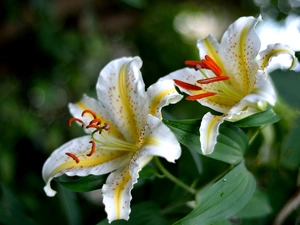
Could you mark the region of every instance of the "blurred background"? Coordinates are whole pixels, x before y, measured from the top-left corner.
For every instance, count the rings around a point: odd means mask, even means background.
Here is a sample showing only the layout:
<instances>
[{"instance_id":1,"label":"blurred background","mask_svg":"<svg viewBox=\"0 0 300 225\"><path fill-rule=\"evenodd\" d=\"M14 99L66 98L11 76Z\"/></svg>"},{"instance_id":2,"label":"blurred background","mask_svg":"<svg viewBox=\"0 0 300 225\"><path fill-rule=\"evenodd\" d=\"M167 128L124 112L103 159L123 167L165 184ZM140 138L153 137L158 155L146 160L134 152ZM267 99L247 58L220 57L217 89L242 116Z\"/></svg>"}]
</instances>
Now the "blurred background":
<instances>
[{"instance_id":1,"label":"blurred background","mask_svg":"<svg viewBox=\"0 0 300 225\"><path fill-rule=\"evenodd\" d=\"M142 74L147 87L163 76L184 66L184 61L188 59L199 60L196 40L205 38L210 33L219 40L229 25L241 16L255 16L262 15L264 22L258 25L257 29L262 38L262 48L267 43L282 42L288 44L296 51L300 51L300 0L227 0L225 4L224 0L112 0L108 1L102 0L1 0L0 7L0 195L0 224L96 224L106 217L101 202L91 201L84 195L68 191L53 182L53 186L59 190L57 196L53 198L46 197L43 188L44 184L41 174L43 164L52 151L68 140L83 135L81 128L76 126L68 127L67 122L70 117L67 106L68 102L78 102L84 93L96 98L95 87L99 72L109 61L124 56L140 56L143 61ZM270 224L282 208L297 192L299 184L300 146L298 138L299 132L297 112L300 106L299 84L300 80L298 72L283 72L277 69L272 75L281 98L281 103L277 108L279 114L283 116L283 120L273 128L271 140L265 151L261 151L254 146L252 152L248 154L248 167L258 180L258 185L266 194L269 200L271 209L269 216L255 219L255 224ZM165 109L165 116L175 119L200 118L207 111L195 102L182 101ZM195 170L200 170L203 181L209 180L225 167L220 164L220 170L210 170L212 159L202 159L202 164L190 168L191 173L184 179L192 181ZM134 192L133 203L154 198L160 199L161 207L166 204L160 194L141 184ZM300 224L300 208L298 207L286 217L285 224ZM184 168L190 157L184 153L177 167L170 168L180 173L180 168ZM253 220L241 219L231 220L235 224L253 224ZM262 135L259 146L266 143ZM274 137L278 142L272 145ZM153 185L154 181L148 181Z\"/></svg>"}]
</instances>

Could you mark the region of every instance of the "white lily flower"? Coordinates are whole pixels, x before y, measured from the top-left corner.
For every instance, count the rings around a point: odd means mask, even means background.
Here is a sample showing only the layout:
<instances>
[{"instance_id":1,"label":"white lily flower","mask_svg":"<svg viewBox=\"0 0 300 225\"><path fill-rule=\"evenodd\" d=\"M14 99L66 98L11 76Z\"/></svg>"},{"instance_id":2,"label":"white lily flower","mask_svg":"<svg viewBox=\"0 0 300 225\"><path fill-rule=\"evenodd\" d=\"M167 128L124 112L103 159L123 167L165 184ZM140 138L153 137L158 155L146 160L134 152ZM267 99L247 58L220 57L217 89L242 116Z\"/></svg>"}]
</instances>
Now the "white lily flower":
<instances>
[{"instance_id":1,"label":"white lily flower","mask_svg":"<svg viewBox=\"0 0 300 225\"><path fill-rule=\"evenodd\" d=\"M176 85L184 92L188 94L187 100L196 100L201 104L223 114L224 115L213 115L210 113L205 114L200 125L200 137L201 147L203 154L210 154L213 152L219 132L219 127L225 120L230 121L236 121L256 113L266 110L269 105L273 106L276 102L276 96L274 88L269 80L266 69L272 57L282 54L287 54L291 56L292 60L290 69L294 68L298 62L293 50L286 45L278 44L270 44L267 49L259 53L260 49L260 40L254 29L255 25L261 20L261 17L256 18L252 17L242 17L233 23L224 34L220 44L210 35L203 40L199 40L197 44L199 51L201 61L186 61L186 65L195 67L192 69L186 68L173 72L160 80L174 79Z\"/></svg>"},{"instance_id":2,"label":"white lily flower","mask_svg":"<svg viewBox=\"0 0 300 225\"><path fill-rule=\"evenodd\" d=\"M143 61L138 57L132 58L120 58L109 63L100 73L96 88L99 101L84 95L81 101L75 104L69 104L69 109L74 118L70 118L69 125L74 121L84 126L87 135L70 141L66 143L54 151L44 164L42 174L46 185L44 189L48 196L54 196L56 192L51 188L50 183L53 178L63 175L74 176L100 175L110 173L102 189L103 199L109 222L119 219L129 220L130 211L131 191L138 178L139 171L155 156L164 157L168 162L173 162L180 157L181 153L180 145L173 133L161 120L161 108L169 104L177 102L183 97L176 92L173 80L160 81L154 84L145 91L145 86L140 71Z\"/></svg>"}]
</instances>

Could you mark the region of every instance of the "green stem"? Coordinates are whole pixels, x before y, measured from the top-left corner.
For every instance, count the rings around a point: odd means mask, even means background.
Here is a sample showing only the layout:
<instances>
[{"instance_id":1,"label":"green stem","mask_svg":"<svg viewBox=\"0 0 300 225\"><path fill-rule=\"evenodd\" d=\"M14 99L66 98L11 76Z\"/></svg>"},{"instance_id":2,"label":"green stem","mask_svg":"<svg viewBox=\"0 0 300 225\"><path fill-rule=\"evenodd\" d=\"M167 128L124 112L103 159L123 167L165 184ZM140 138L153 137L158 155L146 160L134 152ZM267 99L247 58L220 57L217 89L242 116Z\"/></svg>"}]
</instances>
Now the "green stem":
<instances>
[{"instance_id":1,"label":"green stem","mask_svg":"<svg viewBox=\"0 0 300 225\"><path fill-rule=\"evenodd\" d=\"M157 166L160 170L165 176L166 177L173 182L184 189L192 194L195 194L196 192L196 190L190 187L184 183L180 180L178 179L166 170L159 160L158 157L154 157L154 160Z\"/></svg>"},{"instance_id":2,"label":"green stem","mask_svg":"<svg viewBox=\"0 0 300 225\"><path fill-rule=\"evenodd\" d=\"M266 126L265 124L264 126L260 126L253 135L249 141L249 147L251 145L257 136Z\"/></svg>"}]
</instances>

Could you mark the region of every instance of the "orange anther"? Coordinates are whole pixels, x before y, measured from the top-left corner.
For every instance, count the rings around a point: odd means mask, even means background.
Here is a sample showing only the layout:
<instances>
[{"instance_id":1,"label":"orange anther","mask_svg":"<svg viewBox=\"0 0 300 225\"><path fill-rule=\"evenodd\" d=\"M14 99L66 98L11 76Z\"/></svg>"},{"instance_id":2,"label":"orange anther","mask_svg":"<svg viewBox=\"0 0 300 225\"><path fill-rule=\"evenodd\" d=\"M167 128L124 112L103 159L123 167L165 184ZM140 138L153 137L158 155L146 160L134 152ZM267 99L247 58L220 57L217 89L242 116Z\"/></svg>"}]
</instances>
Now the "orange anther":
<instances>
[{"instance_id":1,"label":"orange anther","mask_svg":"<svg viewBox=\"0 0 300 225\"><path fill-rule=\"evenodd\" d=\"M175 79L174 80L175 84L182 88L183 88L187 90L202 90L202 88L198 86L191 84Z\"/></svg>"},{"instance_id":2,"label":"orange anther","mask_svg":"<svg viewBox=\"0 0 300 225\"><path fill-rule=\"evenodd\" d=\"M72 158L74 160L75 160L76 163L79 163L80 162L79 158L75 155L71 153L67 152L65 154Z\"/></svg>"},{"instance_id":3,"label":"orange anther","mask_svg":"<svg viewBox=\"0 0 300 225\"><path fill-rule=\"evenodd\" d=\"M218 77L214 77L205 79L198 80L197 83L202 84L207 84L220 81L227 80L230 78L227 76L216 76Z\"/></svg>"},{"instance_id":4,"label":"orange anther","mask_svg":"<svg viewBox=\"0 0 300 225\"><path fill-rule=\"evenodd\" d=\"M200 65L204 68L205 68L209 69L214 72L216 76L221 76L222 72L222 70L220 68L214 61L210 56L206 55L205 57L206 58L201 61L204 65L205 66Z\"/></svg>"},{"instance_id":5,"label":"orange anther","mask_svg":"<svg viewBox=\"0 0 300 225\"><path fill-rule=\"evenodd\" d=\"M213 96L217 93L213 92L207 92L205 93L199 94L197 95L189 96L185 99L188 100L189 100L193 101L198 100L202 98Z\"/></svg>"},{"instance_id":6,"label":"orange anther","mask_svg":"<svg viewBox=\"0 0 300 225\"><path fill-rule=\"evenodd\" d=\"M72 122L75 121L76 121L82 124L83 125L85 125L83 121L77 118L70 118L68 122L68 125L71 126Z\"/></svg>"},{"instance_id":7,"label":"orange anther","mask_svg":"<svg viewBox=\"0 0 300 225\"><path fill-rule=\"evenodd\" d=\"M97 123L95 124L100 125L102 123L101 119L97 118L96 118L92 120L91 120L89 124L94 124Z\"/></svg>"},{"instance_id":8,"label":"orange anther","mask_svg":"<svg viewBox=\"0 0 300 225\"><path fill-rule=\"evenodd\" d=\"M220 68L214 61L210 56L206 55L204 59L200 61L196 61L190 60L185 61L185 65L189 66L193 66L196 70L202 69L200 68L208 69L215 73L216 76L221 76L222 74L222 70Z\"/></svg>"},{"instance_id":9,"label":"orange anther","mask_svg":"<svg viewBox=\"0 0 300 225\"><path fill-rule=\"evenodd\" d=\"M92 156L92 154L94 154L96 147L96 145L94 141L92 139L89 143L93 144L92 145L92 147L90 153L87 154L87 156Z\"/></svg>"},{"instance_id":10,"label":"orange anther","mask_svg":"<svg viewBox=\"0 0 300 225\"><path fill-rule=\"evenodd\" d=\"M85 113L87 113L91 114L94 118L95 120L97 117L96 113L91 110L87 109L83 111L81 116L83 117Z\"/></svg>"},{"instance_id":11,"label":"orange anther","mask_svg":"<svg viewBox=\"0 0 300 225\"><path fill-rule=\"evenodd\" d=\"M186 66L190 66L194 67L194 66L202 64L201 63L201 61L187 60L186 59L185 64Z\"/></svg>"},{"instance_id":12,"label":"orange anther","mask_svg":"<svg viewBox=\"0 0 300 225\"><path fill-rule=\"evenodd\" d=\"M99 125L95 124L90 124L86 126L86 129L90 128L94 128L98 129L101 127Z\"/></svg>"}]
</instances>

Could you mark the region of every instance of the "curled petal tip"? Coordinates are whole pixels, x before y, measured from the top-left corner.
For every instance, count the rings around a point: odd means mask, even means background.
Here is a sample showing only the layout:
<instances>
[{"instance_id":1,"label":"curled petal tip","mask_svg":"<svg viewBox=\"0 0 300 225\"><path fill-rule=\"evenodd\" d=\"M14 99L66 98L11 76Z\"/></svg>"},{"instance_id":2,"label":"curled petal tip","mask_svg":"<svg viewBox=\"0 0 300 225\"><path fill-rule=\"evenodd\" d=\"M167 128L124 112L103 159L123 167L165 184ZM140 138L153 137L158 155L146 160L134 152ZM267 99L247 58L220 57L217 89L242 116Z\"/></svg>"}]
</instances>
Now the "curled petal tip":
<instances>
[{"instance_id":1,"label":"curled petal tip","mask_svg":"<svg viewBox=\"0 0 300 225\"><path fill-rule=\"evenodd\" d=\"M50 186L50 180L44 188L44 190L45 192L48 197L52 197L56 195L57 192L53 190Z\"/></svg>"}]
</instances>

